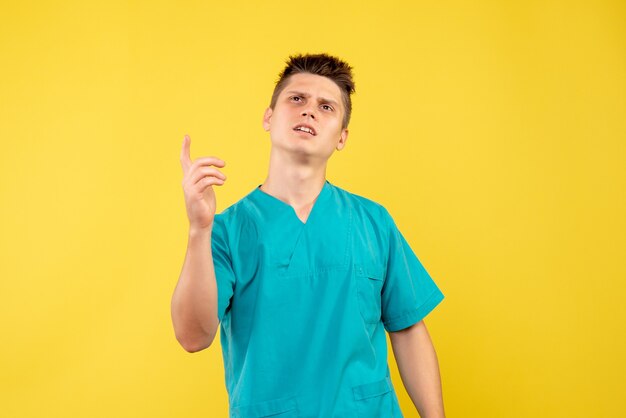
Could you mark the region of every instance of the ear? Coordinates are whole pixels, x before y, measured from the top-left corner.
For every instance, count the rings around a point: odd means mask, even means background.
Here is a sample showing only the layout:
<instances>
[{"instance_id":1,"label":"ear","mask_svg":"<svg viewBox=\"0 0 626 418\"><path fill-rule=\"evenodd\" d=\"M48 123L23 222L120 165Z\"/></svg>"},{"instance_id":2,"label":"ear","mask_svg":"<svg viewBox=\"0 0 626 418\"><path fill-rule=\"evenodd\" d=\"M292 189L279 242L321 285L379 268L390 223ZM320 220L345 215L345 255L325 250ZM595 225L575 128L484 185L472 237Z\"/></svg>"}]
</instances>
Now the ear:
<instances>
[{"instance_id":1,"label":"ear","mask_svg":"<svg viewBox=\"0 0 626 418\"><path fill-rule=\"evenodd\" d=\"M270 127L271 116L273 111L272 110L269 106L265 111L263 118L263 127L265 131L269 131Z\"/></svg>"},{"instance_id":2,"label":"ear","mask_svg":"<svg viewBox=\"0 0 626 418\"><path fill-rule=\"evenodd\" d=\"M336 148L339 151L344 148L347 141L348 133L349 133L347 128L342 130L339 141Z\"/></svg>"}]
</instances>

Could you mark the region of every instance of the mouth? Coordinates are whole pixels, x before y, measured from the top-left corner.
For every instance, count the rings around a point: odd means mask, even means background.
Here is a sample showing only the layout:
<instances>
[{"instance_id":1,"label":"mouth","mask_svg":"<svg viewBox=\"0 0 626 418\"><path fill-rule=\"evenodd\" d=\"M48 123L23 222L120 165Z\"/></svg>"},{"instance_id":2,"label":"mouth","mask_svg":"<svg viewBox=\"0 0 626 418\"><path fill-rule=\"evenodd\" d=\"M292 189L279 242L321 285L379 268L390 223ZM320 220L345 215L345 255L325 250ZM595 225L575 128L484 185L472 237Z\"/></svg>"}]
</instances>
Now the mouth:
<instances>
[{"instance_id":1,"label":"mouth","mask_svg":"<svg viewBox=\"0 0 626 418\"><path fill-rule=\"evenodd\" d=\"M311 136L316 136L316 134L317 134L315 130L312 126L305 124L298 124L292 129L295 131L305 133Z\"/></svg>"}]
</instances>

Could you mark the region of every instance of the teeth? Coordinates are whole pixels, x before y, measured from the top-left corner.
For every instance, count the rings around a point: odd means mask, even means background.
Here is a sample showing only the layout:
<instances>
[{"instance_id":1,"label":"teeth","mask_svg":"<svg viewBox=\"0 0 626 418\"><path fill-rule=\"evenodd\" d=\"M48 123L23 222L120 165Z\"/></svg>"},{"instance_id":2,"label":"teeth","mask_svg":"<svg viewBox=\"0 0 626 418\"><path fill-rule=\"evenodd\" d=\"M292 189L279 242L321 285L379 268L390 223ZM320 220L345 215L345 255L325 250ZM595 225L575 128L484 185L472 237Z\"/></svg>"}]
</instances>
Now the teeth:
<instances>
[{"instance_id":1,"label":"teeth","mask_svg":"<svg viewBox=\"0 0 626 418\"><path fill-rule=\"evenodd\" d=\"M294 129L310 133L311 134L313 134L313 131L310 129L306 127L298 127Z\"/></svg>"}]
</instances>

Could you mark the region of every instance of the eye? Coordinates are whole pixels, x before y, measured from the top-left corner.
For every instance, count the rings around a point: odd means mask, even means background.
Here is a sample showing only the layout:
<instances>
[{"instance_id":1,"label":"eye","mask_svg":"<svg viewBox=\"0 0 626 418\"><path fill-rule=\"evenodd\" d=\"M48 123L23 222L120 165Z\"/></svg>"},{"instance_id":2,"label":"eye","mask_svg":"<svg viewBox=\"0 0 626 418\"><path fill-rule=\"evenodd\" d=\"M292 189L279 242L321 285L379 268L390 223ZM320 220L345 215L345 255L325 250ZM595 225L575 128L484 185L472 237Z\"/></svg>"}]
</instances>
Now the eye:
<instances>
[{"instance_id":1,"label":"eye","mask_svg":"<svg viewBox=\"0 0 626 418\"><path fill-rule=\"evenodd\" d=\"M292 100L296 99L300 99L298 101L302 101L300 100L302 98L299 96L292 96L291 98Z\"/></svg>"},{"instance_id":2,"label":"eye","mask_svg":"<svg viewBox=\"0 0 626 418\"><path fill-rule=\"evenodd\" d=\"M329 105L323 105L324 108L329 108L327 109L332 111L334 109Z\"/></svg>"}]
</instances>

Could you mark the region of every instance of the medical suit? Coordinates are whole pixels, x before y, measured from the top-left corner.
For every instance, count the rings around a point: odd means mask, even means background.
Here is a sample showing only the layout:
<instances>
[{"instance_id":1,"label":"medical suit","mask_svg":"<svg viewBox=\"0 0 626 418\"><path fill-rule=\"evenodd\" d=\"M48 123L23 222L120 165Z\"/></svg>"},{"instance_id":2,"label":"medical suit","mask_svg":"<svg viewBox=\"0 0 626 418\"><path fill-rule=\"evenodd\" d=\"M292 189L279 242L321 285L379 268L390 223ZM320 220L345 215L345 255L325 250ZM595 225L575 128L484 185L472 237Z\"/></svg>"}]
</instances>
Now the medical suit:
<instances>
[{"instance_id":1,"label":"medical suit","mask_svg":"<svg viewBox=\"0 0 626 418\"><path fill-rule=\"evenodd\" d=\"M444 296L409 246L388 211L378 203L340 188L326 180L305 223L299 219L293 207L257 187L247 195L215 216L212 233L212 249L218 293L218 313L226 386L229 398L229 418L274 418L403 418L389 373L385 332L398 331L419 322L443 300Z\"/></svg>"}]
</instances>

